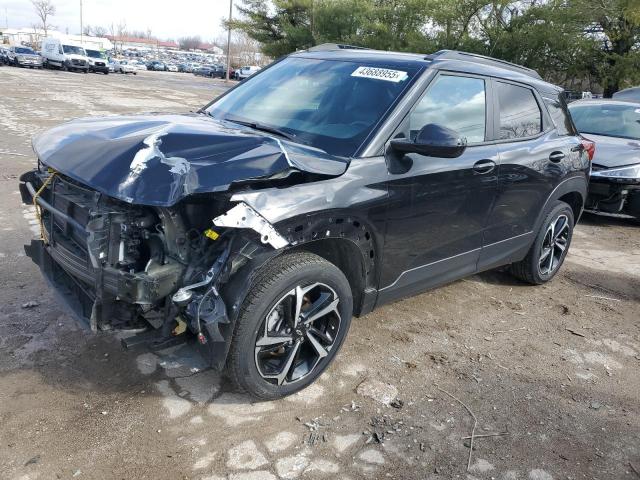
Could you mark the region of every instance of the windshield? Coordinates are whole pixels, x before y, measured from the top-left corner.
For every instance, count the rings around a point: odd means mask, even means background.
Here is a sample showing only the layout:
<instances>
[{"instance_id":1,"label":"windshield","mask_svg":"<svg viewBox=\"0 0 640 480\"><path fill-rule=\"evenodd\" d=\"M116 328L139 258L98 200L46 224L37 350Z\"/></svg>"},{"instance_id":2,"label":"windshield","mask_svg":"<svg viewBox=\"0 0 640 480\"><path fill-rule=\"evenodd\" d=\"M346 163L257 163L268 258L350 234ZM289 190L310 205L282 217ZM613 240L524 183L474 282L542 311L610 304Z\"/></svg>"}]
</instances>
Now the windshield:
<instances>
[{"instance_id":1,"label":"windshield","mask_svg":"<svg viewBox=\"0 0 640 480\"><path fill-rule=\"evenodd\" d=\"M82 47L66 45L63 45L63 52L66 54L75 54L85 56L87 55Z\"/></svg>"},{"instance_id":2,"label":"windshield","mask_svg":"<svg viewBox=\"0 0 640 480\"><path fill-rule=\"evenodd\" d=\"M94 50L86 50L86 53L88 57L95 58L106 59L106 55L102 52Z\"/></svg>"},{"instance_id":3,"label":"windshield","mask_svg":"<svg viewBox=\"0 0 640 480\"><path fill-rule=\"evenodd\" d=\"M633 104L626 105L618 104L606 104L578 105L570 105L569 107L572 117L577 128L580 133L591 134L640 140L640 106Z\"/></svg>"},{"instance_id":4,"label":"windshield","mask_svg":"<svg viewBox=\"0 0 640 480\"><path fill-rule=\"evenodd\" d=\"M17 47L16 46L15 51L17 54L35 54L35 53L31 48L21 47Z\"/></svg>"},{"instance_id":5,"label":"windshield","mask_svg":"<svg viewBox=\"0 0 640 480\"><path fill-rule=\"evenodd\" d=\"M281 130L293 137L294 141L309 145L339 156L352 156L357 150L389 109L400 97L415 76L417 68L388 69L352 62L289 57L252 77L207 108L206 112L217 119L257 124Z\"/></svg>"}]
</instances>

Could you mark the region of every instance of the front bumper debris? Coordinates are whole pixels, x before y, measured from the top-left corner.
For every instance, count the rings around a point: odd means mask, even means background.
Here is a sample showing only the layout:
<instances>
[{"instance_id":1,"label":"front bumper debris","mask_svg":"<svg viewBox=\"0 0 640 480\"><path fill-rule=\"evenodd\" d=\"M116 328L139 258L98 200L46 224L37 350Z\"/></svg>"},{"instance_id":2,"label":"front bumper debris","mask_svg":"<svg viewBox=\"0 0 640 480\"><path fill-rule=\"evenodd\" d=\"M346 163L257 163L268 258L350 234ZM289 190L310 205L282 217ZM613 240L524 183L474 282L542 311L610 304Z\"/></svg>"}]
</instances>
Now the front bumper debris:
<instances>
[{"instance_id":1,"label":"front bumper debris","mask_svg":"<svg viewBox=\"0 0 640 480\"><path fill-rule=\"evenodd\" d=\"M151 262L142 270L117 268L105 260L115 249L111 245L110 239L120 227L109 218L112 213L102 213L99 206L100 196L91 191L56 178L36 200L42 211L42 239L32 240L30 245L25 245L25 252L40 268L44 276L64 303L81 323L94 331L117 327L116 317L121 319L121 324L136 324L135 312L131 310L131 304L143 310L157 303L175 291L184 272L184 265L175 261ZM21 177L20 191L24 202L32 205L35 192L43 182L36 171L31 171ZM106 256L98 252L109 252Z\"/></svg>"},{"instance_id":2,"label":"front bumper debris","mask_svg":"<svg viewBox=\"0 0 640 480\"><path fill-rule=\"evenodd\" d=\"M640 183L626 184L616 181L610 181L606 179L592 177L589 186L588 197L585 206L587 210L612 214L620 214L640 217Z\"/></svg>"}]
</instances>

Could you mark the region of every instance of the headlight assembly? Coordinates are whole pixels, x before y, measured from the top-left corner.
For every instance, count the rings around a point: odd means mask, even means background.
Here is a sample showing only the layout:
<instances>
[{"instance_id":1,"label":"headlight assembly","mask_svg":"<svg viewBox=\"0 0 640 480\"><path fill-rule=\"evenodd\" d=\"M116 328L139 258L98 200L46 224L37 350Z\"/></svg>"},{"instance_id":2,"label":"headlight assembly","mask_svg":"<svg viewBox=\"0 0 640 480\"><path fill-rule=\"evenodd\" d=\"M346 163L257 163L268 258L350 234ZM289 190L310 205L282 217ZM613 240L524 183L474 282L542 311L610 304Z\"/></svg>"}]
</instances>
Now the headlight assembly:
<instances>
[{"instance_id":1,"label":"headlight assembly","mask_svg":"<svg viewBox=\"0 0 640 480\"><path fill-rule=\"evenodd\" d=\"M592 171L591 176L594 177L600 177L609 178L617 180L624 180L628 179L637 181L640 180L640 164L637 164L624 167L600 170L596 171Z\"/></svg>"}]
</instances>

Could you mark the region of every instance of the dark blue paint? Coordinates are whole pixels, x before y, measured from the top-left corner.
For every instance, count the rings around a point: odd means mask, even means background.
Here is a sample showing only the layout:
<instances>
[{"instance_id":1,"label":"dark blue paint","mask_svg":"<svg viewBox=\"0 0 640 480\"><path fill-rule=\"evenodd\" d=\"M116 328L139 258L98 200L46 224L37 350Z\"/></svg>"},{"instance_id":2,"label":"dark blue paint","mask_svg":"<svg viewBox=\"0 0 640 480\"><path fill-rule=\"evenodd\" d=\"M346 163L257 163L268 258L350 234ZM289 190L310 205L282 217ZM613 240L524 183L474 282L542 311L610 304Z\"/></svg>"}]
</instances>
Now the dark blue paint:
<instances>
[{"instance_id":1,"label":"dark blue paint","mask_svg":"<svg viewBox=\"0 0 640 480\"><path fill-rule=\"evenodd\" d=\"M41 162L77 181L109 196L128 202L143 205L172 206L188 195L224 191L234 182L282 177L298 171L327 176L338 176L344 172L348 163L345 159L328 155L323 151L253 131L249 128L221 122L202 114L170 115L149 114L143 115L77 119L52 128L34 139L33 147ZM136 155L145 159L136 165ZM157 139L153 147L148 139ZM165 160L179 164L176 168Z\"/></svg>"}]
</instances>

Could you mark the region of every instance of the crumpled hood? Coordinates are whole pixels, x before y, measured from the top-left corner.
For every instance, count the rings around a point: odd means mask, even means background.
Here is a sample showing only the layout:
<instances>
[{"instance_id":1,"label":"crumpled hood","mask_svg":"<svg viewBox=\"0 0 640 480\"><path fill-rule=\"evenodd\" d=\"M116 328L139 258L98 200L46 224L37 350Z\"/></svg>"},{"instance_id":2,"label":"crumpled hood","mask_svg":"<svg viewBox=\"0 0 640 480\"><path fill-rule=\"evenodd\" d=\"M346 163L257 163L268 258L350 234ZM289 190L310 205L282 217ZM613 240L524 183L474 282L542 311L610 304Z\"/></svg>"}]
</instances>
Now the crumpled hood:
<instances>
[{"instance_id":1,"label":"crumpled hood","mask_svg":"<svg viewBox=\"0 0 640 480\"><path fill-rule=\"evenodd\" d=\"M623 166L640 163L640 141L628 139L590 134L584 134L584 136L596 144L594 157L591 163L608 168Z\"/></svg>"},{"instance_id":2,"label":"crumpled hood","mask_svg":"<svg viewBox=\"0 0 640 480\"><path fill-rule=\"evenodd\" d=\"M100 192L130 203L145 205L171 206L190 194L224 191L233 183L260 179L285 177L297 170L321 175L336 176L343 174L348 164L346 159L331 156L323 151L284 140L227 122L221 122L203 114L168 115L147 114L143 115L85 118L71 121L53 128L36 137L33 142L34 151L42 163Z\"/></svg>"}]
</instances>

